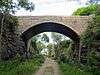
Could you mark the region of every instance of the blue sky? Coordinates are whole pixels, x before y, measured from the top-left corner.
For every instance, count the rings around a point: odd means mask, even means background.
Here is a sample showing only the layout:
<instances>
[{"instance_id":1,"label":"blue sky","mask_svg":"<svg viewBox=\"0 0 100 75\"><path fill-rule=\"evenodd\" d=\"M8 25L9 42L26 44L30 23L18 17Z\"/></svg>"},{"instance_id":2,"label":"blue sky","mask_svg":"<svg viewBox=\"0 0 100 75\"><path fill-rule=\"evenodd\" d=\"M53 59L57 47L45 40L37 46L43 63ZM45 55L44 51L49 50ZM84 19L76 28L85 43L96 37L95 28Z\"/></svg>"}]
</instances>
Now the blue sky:
<instances>
[{"instance_id":1,"label":"blue sky","mask_svg":"<svg viewBox=\"0 0 100 75\"><path fill-rule=\"evenodd\" d=\"M64 16L69 16L74 12L72 11L78 10L76 9L84 6L85 6L85 4L87 0L71 0L73 1L65 0L29 0L35 4L35 10L31 12L26 11L23 9L22 9L15 13L17 14L14 15L21 16L26 16L24 15L28 16L26 15L31 16L37 16L40 15L38 16L43 15L49 15ZM81 2L76 2L79 1Z\"/></svg>"}]
</instances>

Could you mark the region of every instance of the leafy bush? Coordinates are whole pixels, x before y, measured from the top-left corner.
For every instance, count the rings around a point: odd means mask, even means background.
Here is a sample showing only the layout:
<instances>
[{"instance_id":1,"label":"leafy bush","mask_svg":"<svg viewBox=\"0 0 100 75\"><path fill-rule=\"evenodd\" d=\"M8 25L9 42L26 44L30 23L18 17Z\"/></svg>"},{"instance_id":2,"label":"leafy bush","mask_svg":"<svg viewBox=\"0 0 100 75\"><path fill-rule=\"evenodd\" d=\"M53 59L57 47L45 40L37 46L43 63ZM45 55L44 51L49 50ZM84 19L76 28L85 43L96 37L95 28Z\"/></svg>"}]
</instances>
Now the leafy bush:
<instances>
[{"instance_id":1,"label":"leafy bush","mask_svg":"<svg viewBox=\"0 0 100 75\"><path fill-rule=\"evenodd\" d=\"M88 51L87 56L85 56L87 59L87 63L83 66L85 66L84 69L85 70L90 71L94 74L92 75L100 75L100 52L98 52L100 49L99 50L100 44L100 16L95 16L88 26L86 30L82 36L81 35L82 40L81 40L83 45L88 48Z\"/></svg>"},{"instance_id":2,"label":"leafy bush","mask_svg":"<svg viewBox=\"0 0 100 75\"><path fill-rule=\"evenodd\" d=\"M85 72L85 71L79 69L78 66L70 64L64 63L60 63L60 68L62 72L62 75L93 75L93 74L89 72Z\"/></svg>"}]
</instances>

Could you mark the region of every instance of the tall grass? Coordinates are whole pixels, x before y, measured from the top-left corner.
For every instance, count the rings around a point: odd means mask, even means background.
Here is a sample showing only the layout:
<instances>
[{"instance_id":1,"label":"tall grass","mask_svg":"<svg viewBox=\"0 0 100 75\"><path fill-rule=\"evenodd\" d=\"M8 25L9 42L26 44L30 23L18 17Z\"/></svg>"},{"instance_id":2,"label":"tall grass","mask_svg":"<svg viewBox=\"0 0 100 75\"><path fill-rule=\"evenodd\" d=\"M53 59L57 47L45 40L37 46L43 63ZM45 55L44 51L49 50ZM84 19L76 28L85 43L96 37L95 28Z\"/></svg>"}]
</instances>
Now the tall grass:
<instances>
[{"instance_id":1,"label":"tall grass","mask_svg":"<svg viewBox=\"0 0 100 75\"><path fill-rule=\"evenodd\" d=\"M31 75L35 73L35 72L39 67L42 63L43 59L41 58L36 58L32 59L23 61L18 60L20 59L6 61L0 61L0 75Z\"/></svg>"},{"instance_id":2,"label":"tall grass","mask_svg":"<svg viewBox=\"0 0 100 75\"><path fill-rule=\"evenodd\" d=\"M62 73L62 75L93 75L93 74L89 72L85 72L81 70L76 66L71 64L60 63L60 69Z\"/></svg>"}]
</instances>

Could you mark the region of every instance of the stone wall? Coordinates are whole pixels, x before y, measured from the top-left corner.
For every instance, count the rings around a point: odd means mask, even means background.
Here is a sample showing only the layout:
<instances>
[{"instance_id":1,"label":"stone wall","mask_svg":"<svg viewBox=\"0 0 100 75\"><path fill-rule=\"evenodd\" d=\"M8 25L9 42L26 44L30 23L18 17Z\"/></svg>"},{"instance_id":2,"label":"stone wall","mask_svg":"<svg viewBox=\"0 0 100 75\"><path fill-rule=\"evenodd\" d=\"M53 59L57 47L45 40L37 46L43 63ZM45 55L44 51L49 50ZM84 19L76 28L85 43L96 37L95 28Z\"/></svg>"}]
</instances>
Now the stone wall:
<instances>
[{"instance_id":1,"label":"stone wall","mask_svg":"<svg viewBox=\"0 0 100 75\"><path fill-rule=\"evenodd\" d=\"M19 23L19 32L22 33L28 29L33 26L35 26L41 23L50 22L58 23L66 26L70 28L75 31L78 35L81 35L83 31L84 32L88 24L88 23L91 19L91 17L89 16L20 16L18 17Z\"/></svg>"}]
</instances>

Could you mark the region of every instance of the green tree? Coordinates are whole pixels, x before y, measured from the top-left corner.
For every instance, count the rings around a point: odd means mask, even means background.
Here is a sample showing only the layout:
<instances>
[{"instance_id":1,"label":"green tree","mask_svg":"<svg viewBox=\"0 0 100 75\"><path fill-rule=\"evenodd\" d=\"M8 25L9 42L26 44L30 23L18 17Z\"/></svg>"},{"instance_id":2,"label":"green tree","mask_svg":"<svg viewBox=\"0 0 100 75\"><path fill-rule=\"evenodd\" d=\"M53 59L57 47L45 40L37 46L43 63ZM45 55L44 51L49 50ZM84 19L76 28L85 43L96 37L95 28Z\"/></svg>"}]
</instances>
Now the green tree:
<instances>
[{"instance_id":1,"label":"green tree","mask_svg":"<svg viewBox=\"0 0 100 75\"><path fill-rule=\"evenodd\" d=\"M73 15L82 16L86 16L94 14L96 14L97 6L98 5L91 5L89 6L80 8L76 10L73 14Z\"/></svg>"},{"instance_id":2,"label":"green tree","mask_svg":"<svg viewBox=\"0 0 100 75\"><path fill-rule=\"evenodd\" d=\"M40 53L39 52L37 49L37 43L36 45L37 39L36 35L35 37L32 38L29 43L30 44L29 47L29 51L33 53L33 55Z\"/></svg>"},{"instance_id":3,"label":"green tree","mask_svg":"<svg viewBox=\"0 0 100 75\"><path fill-rule=\"evenodd\" d=\"M20 9L21 7L24 8L26 9L24 10L28 10L32 11L34 8L34 6L32 2L29 2L29 0L16 0L14 3L14 0L0 0L0 14L2 14L2 18L0 28L0 49L1 51L2 44L1 43L3 31L3 26L4 28L3 23L4 25L3 21L4 22L5 15L12 13L15 13L15 11Z\"/></svg>"},{"instance_id":4,"label":"green tree","mask_svg":"<svg viewBox=\"0 0 100 75\"><path fill-rule=\"evenodd\" d=\"M51 35L51 36L53 40L53 42L58 43L62 40L62 36L60 34L53 32Z\"/></svg>"},{"instance_id":5,"label":"green tree","mask_svg":"<svg viewBox=\"0 0 100 75\"><path fill-rule=\"evenodd\" d=\"M7 12L8 13L13 12L11 13L15 13L15 11L20 9L21 7L25 9L26 10L30 10L31 12L34 8L34 6L32 2L29 2L29 0L15 0L17 1L11 0L0 0L0 12L2 13L6 13Z\"/></svg>"},{"instance_id":6,"label":"green tree","mask_svg":"<svg viewBox=\"0 0 100 75\"><path fill-rule=\"evenodd\" d=\"M49 37L44 33L41 38L41 41L48 42L49 42Z\"/></svg>"},{"instance_id":7,"label":"green tree","mask_svg":"<svg viewBox=\"0 0 100 75\"><path fill-rule=\"evenodd\" d=\"M72 46L72 40L68 39L70 40L66 39L64 39L64 40L60 42L60 48L61 46L60 50L61 49L60 61L65 63L71 59L72 59L72 53L73 55Z\"/></svg>"},{"instance_id":8,"label":"green tree","mask_svg":"<svg viewBox=\"0 0 100 75\"><path fill-rule=\"evenodd\" d=\"M2 40L0 40L0 43L2 43L2 47L1 45L0 48L2 48L2 50L0 50L0 54L2 55L0 55L2 59L8 60L10 58L14 57L16 54L16 52L19 53L19 50L21 47L22 49L21 48L20 52L23 52L23 48L22 48L20 44L20 48L19 48L18 44L19 46L19 41L21 44L20 39L16 31L17 26L19 25L18 22L17 18L15 16L7 15L6 14L4 21L4 25L2 33L3 33L2 36ZM24 53L20 53L22 54Z\"/></svg>"},{"instance_id":9,"label":"green tree","mask_svg":"<svg viewBox=\"0 0 100 75\"><path fill-rule=\"evenodd\" d=\"M46 46L43 42L42 44L42 41L40 41L36 43L37 45L37 49L39 52L40 55L41 53L41 51L46 48Z\"/></svg>"},{"instance_id":10,"label":"green tree","mask_svg":"<svg viewBox=\"0 0 100 75\"><path fill-rule=\"evenodd\" d=\"M55 54L55 58L59 60L57 61L61 61L65 62L67 57L69 57L71 52L71 43L72 41L67 39L66 36L56 33L52 33L52 38L54 42L54 48Z\"/></svg>"},{"instance_id":11,"label":"green tree","mask_svg":"<svg viewBox=\"0 0 100 75\"><path fill-rule=\"evenodd\" d=\"M48 50L48 56L51 57L52 57L52 54L54 56L53 44L49 43L47 46Z\"/></svg>"},{"instance_id":12,"label":"green tree","mask_svg":"<svg viewBox=\"0 0 100 75\"><path fill-rule=\"evenodd\" d=\"M61 49L60 45L61 46L59 42L61 42L62 38L62 35L61 35L57 33L53 32L51 35L52 39L53 39L54 45L55 57L56 59L60 60L61 51L60 47Z\"/></svg>"},{"instance_id":13,"label":"green tree","mask_svg":"<svg viewBox=\"0 0 100 75\"><path fill-rule=\"evenodd\" d=\"M46 44L44 43L49 42L49 38L44 32L43 34L39 34L35 36L30 40L32 41L28 43L30 43L30 48L29 46L30 50L31 52L32 50L33 54L40 54L42 50L46 48Z\"/></svg>"}]
</instances>

